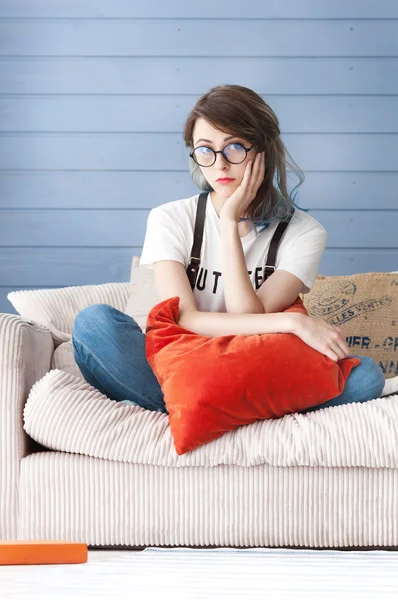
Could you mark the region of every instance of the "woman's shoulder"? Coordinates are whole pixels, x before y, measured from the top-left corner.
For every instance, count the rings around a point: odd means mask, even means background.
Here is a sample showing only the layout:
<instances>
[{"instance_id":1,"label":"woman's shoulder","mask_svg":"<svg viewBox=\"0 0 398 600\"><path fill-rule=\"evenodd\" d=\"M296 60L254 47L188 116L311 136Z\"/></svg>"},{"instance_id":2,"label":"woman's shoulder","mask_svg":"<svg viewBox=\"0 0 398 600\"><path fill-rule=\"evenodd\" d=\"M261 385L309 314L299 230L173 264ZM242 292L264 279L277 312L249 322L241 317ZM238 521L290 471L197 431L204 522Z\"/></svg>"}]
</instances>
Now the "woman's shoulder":
<instances>
[{"instance_id":1,"label":"woman's shoulder","mask_svg":"<svg viewBox=\"0 0 398 600\"><path fill-rule=\"evenodd\" d=\"M326 229L312 216L303 210L296 208L289 227L292 232L299 233L309 232L312 231L327 234Z\"/></svg>"},{"instance_id":2,"label":"woman's shoulder","mask_svg":"<svg viewBox=\"0 0 398 600\"><path fill-rule=\"evenodd\" d=\"M198 194L185 198L167 202L157 206L153 208L150 212L159 215L166 215L170 217L174 220L183 222L186 217L190 217L194 214L196 214L196 210L198 198Z\"/></svg>"},{"instance_id":3,"label":"woman's shoulder","mask_svg":"<svg viewBox=\"0 0 398 600\"><path fill-rule=\"evenodd\" d=\"M295 211L287 229L281 241L281 247L287 248L290 247L296 247L297 244L324 246L326 243L328 236L326 229L313 217L301 209L295 208Z\"/></svg>"}]
</instances>

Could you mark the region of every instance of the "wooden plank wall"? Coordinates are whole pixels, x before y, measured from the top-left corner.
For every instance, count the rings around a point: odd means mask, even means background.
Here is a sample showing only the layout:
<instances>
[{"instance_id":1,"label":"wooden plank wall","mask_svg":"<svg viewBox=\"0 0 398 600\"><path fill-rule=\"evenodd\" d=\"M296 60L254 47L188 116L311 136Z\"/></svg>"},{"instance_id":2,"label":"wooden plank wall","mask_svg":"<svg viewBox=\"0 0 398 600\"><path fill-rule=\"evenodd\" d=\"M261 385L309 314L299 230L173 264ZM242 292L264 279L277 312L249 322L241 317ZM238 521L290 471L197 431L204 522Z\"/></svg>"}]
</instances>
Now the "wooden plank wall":
<instances>
[{"instance_id":1,"label":"wooden plank wall","mask_svg":"<svg viewBox=\"0 0 398 600\"><path fill-rule=\"evenodd\" d=\"M298 203L323 224L329 232L328 246L319 271L324 274L348 274L360 272L398 270L398 4L396 0L362 1L275 0L200 2L150 0L146 2L91 0L35 0L0 0L0 312L15 312L5 295L12 290L128 281L132 254L140 254L149 209L163 203L196 193L187 171L187 152L181 136L185 117L199 95L221 82L247 85L262 95L278 115L287 149L307 176L298 196Z\"/></svg>"}]
</instances>

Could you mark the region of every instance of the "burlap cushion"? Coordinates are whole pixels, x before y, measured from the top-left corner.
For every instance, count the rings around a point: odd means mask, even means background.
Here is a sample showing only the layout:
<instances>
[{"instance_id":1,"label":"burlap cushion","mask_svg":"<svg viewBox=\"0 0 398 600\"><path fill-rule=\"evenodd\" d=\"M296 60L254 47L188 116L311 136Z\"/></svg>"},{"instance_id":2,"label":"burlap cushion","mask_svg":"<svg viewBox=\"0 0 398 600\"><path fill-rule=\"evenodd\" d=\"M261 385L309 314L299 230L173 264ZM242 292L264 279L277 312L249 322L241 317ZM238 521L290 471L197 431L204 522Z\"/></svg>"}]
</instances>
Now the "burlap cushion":
<instances>
[{"instance_id":1,"label":"burlap cushion","mask_svg":"<svg viewBox=\"0 0 398 600\"><path fill-rule=\"evenodd\" d=\"M386 379L398 375L398 273L389 273L377 272L349 275L351 276L317 276L316 281L310 293L302 296L304 303L310 316L318 317L342 329L352 354L364 355L372 358L378 363Z\"/></svg>"}]
</instances>

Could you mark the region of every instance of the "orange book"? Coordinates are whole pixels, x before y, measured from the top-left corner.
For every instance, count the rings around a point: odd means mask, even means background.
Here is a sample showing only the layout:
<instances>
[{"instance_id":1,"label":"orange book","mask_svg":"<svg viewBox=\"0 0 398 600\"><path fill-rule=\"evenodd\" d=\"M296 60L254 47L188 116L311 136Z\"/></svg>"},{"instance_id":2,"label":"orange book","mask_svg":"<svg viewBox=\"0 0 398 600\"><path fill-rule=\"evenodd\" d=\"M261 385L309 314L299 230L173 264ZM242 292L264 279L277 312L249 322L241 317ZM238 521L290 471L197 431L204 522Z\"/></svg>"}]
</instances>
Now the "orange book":
<instances>
[{"instance_id":1,"label":"orange book","mask_svg":"<svg viewBox=\"0 0 398 600\"><path fill-rule=\"evenodd\" d=\"M87 563L88 551L87 545L83 543L53 540L20 540L14 541L6 540L0 541L0 565L45 564L70 564Z\"/></svg>"}]
</instances>

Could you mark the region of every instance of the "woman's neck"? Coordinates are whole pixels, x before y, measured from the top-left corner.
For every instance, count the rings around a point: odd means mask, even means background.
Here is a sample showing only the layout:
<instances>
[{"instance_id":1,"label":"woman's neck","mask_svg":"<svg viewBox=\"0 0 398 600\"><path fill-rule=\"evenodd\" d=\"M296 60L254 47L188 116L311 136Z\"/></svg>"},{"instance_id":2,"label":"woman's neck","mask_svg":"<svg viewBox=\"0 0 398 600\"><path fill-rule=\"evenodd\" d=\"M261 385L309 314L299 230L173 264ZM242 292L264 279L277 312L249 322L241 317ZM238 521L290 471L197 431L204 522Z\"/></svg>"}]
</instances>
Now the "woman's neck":
<instances>
[{"instance_id":1,"label":"woman's neck","mask_svg":"<svg viewBox=\"0 0 398 600\"><path fill-rule=\"evenodd\" d=\"M220 217L220 214L221 210L225 203L227 199L217 196L216 192L212 191L211 193L210 191L210 198L215 209L217 213L218 217Z\"/></svg>"},{"instance_id":2,"label":"woman's neck","mask_svg":"<svg viewBox=\"0 0 398 600\"><path fill-rule=\"evenodd\" d=\"M220 217L220 213L225 203L227 202L228 198L220 196L218 196L214 190L210 192L210 198L215 209L217 213L218 217ZM245 213L244 215L241 216L245 216Z\"/></svg>"}]
</instances>

